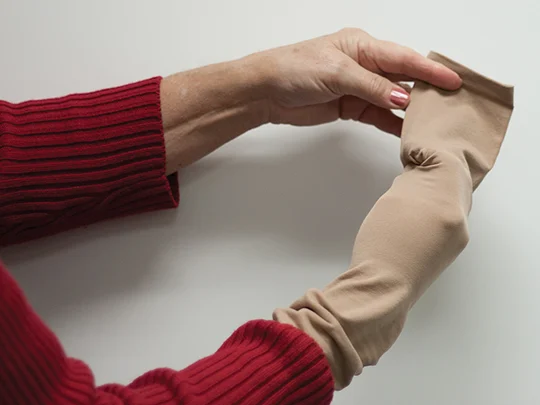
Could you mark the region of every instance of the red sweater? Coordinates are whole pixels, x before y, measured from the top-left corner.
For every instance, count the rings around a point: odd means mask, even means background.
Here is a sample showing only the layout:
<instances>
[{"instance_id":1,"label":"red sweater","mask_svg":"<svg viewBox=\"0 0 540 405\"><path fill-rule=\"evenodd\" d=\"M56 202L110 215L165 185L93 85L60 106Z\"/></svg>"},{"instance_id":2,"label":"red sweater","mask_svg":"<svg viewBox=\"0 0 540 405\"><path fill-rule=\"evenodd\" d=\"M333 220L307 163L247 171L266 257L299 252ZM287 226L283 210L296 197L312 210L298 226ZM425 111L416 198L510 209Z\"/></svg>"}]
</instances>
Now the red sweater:
<instances>
[{"instance_id":1,"label":"red sweater","mask_svg":"<svg viewBox=\"0 0 540 405\"><path fill-rule=\"evenodd\" d=\"M0 101L0 243L4 245L21 242L109 218L174 207L178 205L178 189L176 176L165 177L165 154L159 97L160 77L104 91L15 104ZM0 405L82 405L265 404L329 404L333 395L333 381L327 361L320 347L310 337L294 327L264 320L252 321L242 326L213 354L180 371L162 368L147 372L128 385L108 384L96 388L91 370L84 362L67 356L57 338L33 311L20 288L0 263Z\"/></svg>"}]
</instances>

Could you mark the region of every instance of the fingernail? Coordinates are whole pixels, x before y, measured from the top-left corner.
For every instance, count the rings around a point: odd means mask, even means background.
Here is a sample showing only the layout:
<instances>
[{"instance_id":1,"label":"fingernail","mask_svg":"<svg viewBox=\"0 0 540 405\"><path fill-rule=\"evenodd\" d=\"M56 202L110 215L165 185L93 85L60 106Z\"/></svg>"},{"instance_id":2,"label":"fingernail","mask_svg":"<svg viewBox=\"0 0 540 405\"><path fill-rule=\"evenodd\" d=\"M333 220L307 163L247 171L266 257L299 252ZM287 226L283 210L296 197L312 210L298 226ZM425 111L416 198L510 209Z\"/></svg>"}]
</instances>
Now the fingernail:
<instances>
[{"instance_id":1,"label":"fingernail","mask_svg":"<svg viewBox=\"0 0 540 405\"><path fill-rule=\"evenodd\" d=\"M391 91L390 99L393 104L399 107L404 107L408 104L410 96L404 89L396 90L398 89Z\"/></svg>"}]
</instances>

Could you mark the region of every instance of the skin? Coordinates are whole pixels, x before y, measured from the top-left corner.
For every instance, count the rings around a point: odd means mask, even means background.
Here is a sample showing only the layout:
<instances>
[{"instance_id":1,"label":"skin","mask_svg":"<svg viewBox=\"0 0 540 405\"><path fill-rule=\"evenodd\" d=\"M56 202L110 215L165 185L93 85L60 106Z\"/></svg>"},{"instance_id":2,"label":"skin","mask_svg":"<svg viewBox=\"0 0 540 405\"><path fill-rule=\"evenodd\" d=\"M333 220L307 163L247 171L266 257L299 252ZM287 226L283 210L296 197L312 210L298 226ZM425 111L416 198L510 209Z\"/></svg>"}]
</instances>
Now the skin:
<instances>
[{"instance_id":1,"label":"skin","mask_svg":"<svg viewBox=\"0 0 540 405\"><path fill-rule=\"evenodd\" d=\"M340 119L353 120L372 125L386 132L400 136L403 119L393 114L392 109L405 109L408 104L410 87L399 82L421 80L447 90L457 90L462 83L458 75L442 65L427 59L413 50L393 43L376 39L359 29L349 28L332 34L295 44L253 54L238 60L207 66L169 76L163 79L161 86L161 100L168 174L193 163L234 138L254 128L269 123L303 126L323 124Z\"/></svg>"}]
</instances>

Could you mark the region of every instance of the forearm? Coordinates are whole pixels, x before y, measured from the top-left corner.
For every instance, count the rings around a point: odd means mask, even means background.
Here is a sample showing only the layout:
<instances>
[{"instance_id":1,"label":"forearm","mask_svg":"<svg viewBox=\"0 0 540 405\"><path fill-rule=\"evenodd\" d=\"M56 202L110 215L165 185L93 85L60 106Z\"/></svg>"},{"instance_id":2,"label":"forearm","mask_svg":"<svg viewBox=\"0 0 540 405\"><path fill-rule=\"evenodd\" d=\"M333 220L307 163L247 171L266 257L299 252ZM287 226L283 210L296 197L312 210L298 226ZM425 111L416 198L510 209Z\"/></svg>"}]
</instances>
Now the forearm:
<instances>
[{"instance_id":1,"label":"forearm","mask_svg":"<svg viewBox=\"0 0 540 405\"><path fill-rule=\"evenodd\" d=\"M267 82L259 64L250 56L239 60L207 66L169 76L163 79L161 85L161 107L165 140L167 167L165 171L169 174L198 160L238 136L267 122L268 118L267 102L265 100L265 89Z\"/></svg>"},{"instance_id":2,"label":"forearm","mask_svg":"<svg viewBox=\"0 0 540 405\"><path fill-rule=\"evenodd\" d=\"M172 75L162 80L156 78L112 89L16 104L0 102L0 138L2 147L0 181L0 244L16 243L109 218L176 206L178 198L177 179L164 177L196 161L232 139L268 121L268 112L265 97L267 82L259 64L251 56L238 60L204 67Z\"/></svg>"},{"instance_id":3,"label":"forearm","mask_svg":"<svg viewBox=\"0 0 540 405\"><path fill-rule=\"evenodd\" d=\"M162 368L149 371L128 385L112 384L96 387L91 369L83 362L67 356L55 335L40 319L32 309L15 281L0 262L0 404L36 405L72 405L137 404L146 405L199 404L247 404L318 405L329 404L333 395L333 384L329 366L320 347L310 337L294 327L270 321L251 321L241 327L212 355L201 360L182 370Z\"/></svg>"}]
</instances>

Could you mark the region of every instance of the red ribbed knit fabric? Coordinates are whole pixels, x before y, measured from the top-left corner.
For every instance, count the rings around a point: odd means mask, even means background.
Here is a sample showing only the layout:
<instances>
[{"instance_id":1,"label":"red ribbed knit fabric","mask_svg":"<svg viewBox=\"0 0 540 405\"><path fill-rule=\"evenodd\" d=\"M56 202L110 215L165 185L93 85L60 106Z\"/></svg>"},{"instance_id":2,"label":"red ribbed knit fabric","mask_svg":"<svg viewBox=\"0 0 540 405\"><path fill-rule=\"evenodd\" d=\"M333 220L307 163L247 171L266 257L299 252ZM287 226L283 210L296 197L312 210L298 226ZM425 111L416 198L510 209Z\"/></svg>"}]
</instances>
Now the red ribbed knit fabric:
<instances>
[{"instance_id":1,"label":"red ribbed knit fabric","mask_svg":"<svg viewBox=\"0 0 540 405\"><path fill-rule=\"evenodd\" d=\"M129 85L92 93L74 95L55 99L12 104L0 101L0 244L11 244L117 216L177 206L178 188L175 176L165 178L165 156L159 94L160 77ZM91 370L82 361L67 357L58 340L31 308L15 281L0 263L0 405L72 405L275 404L330 404L333 394L333 381L329 367L321 348L310 337L294 327L270 321L252 321L239 328L216 353L180 371L157 369L146 373L127 386L110 384L96 388Z\"/></svg>"},{"instance_id":2,"label":"red ribbed knit fabric","mask_svg":"<svg viewBox=\"0 0 540 405\"><path fill-rule=\"evenodd\" d=\"M20 242L109 218L176 206L178 199L178 185L176 176L165 178L165 155L159 93L160 77L124 86L85 94L77 94L59 98L13 104L0 101L0 245Z\"/></svg>"},{"instance_id":3,"label":"red ribbed knit fabric","mask_svg":"<svg viewBox=\"0 0 540 405\"><path fill-rule=\"evenodd\" d=\"M146 373L127 386L110 384L96 388L92 374L88 366L79 360L66 357L58 340L32 310L14 280L2 266L0 275L0 405L95 405L116 404L149 405L198 404L281 404L322 405L330 403L333 393L333 381L325 356L313 339L294 327L271 321L252 321L239 328L222 346L216 353L195 363L183 370L157 369Z\"/></svg>"}]
</instances>

